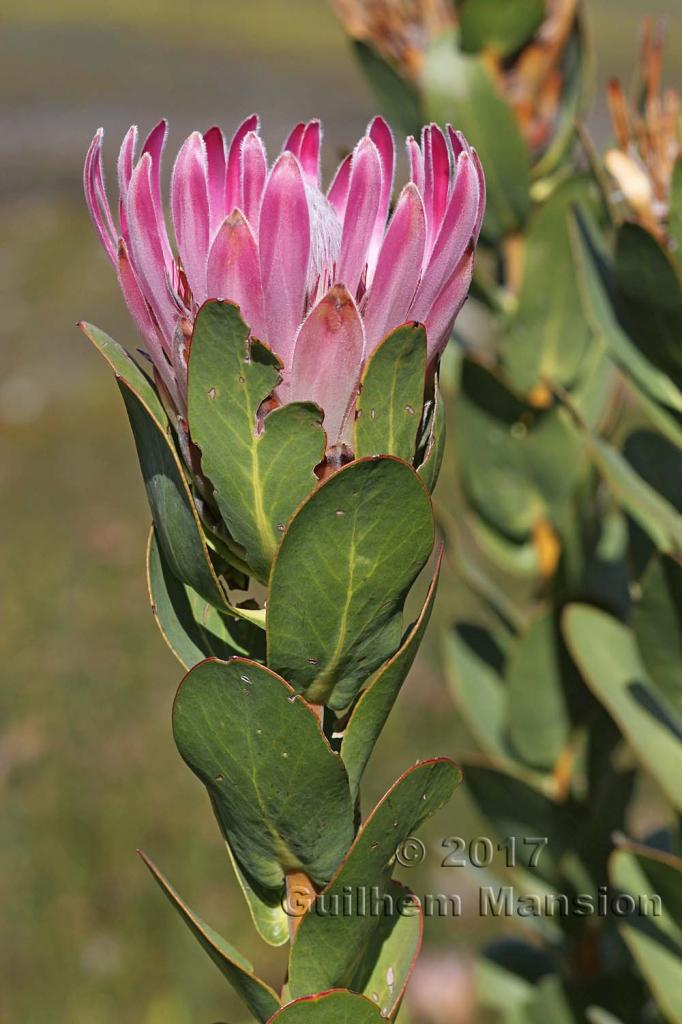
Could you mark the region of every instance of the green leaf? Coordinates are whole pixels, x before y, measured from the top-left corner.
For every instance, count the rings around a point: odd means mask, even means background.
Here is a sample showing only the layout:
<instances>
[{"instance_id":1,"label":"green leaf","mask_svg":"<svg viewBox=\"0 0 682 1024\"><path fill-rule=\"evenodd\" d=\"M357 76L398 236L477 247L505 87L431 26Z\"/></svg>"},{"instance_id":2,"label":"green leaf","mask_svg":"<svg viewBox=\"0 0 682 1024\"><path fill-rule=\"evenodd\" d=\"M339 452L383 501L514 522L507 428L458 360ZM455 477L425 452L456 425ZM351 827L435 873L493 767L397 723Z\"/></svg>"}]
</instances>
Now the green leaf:
<instances>
[{"instance_id":1,"label":"green leaf","mask_svg":"<svg viewBox=\"0 0 682 1024\"><path fill-rule=\"evenodd\" d=\"M623 328L647 358L672 378L679 388L682 384L682 282L679 269L672 261L668 253L651 234L638 224L625 222L618 231L614 263L614 289L616 310Z\"/></svg>"},{"instance_id":2,"label":"green leaf","mask_svg":"<svg viewBox=\"0 0 682 1024\"><path fill-rule=\"evenodd\" d=\"M647 534L659 550L665 553L682 554L682 517L670 502L663 497L638 474L618 450L599 438L591 436L590 447L594 462L606 480L614 497Z\"/></svg>"},{"instance_id":3,"label":"green leaf","mask_svg":"<svg viewBox=\"0 0 682 1024\"><path fill-rule=\"evenodd\" d=\"M319 883L327 882L350 843L354 834L352 805L346 771L340 758L332 751L322 733L317 716L283 679L264 667L242 658L228 662L206 661L192 669L180 686L173 709L173 731L180 754L209 791L221 828L242 870L266 890L281 890L286 872L303 871Z\"/></svg>"},{"instance_id":4,"label":"green leaf","mask_svg":"<svg viewBox=\"0 0 682 1024\"><path fill-rule=\"evenodd\" d=\"M611 357L653 403L658 403L677 413L682 413L682 393L669 377L644 355L624 331L616 317L612 295L613 287L612 272L603 254L596 229L581 213L572 224L571 235L578 283L587 315L593 330L607 345ZM674 420L672 425L678 437L682 436L678 425L675 429Z\"/></svg>"},{"instance_id":5,"label":"green leaf","mask_svg":"<svg viewBox=\"0 0 682 1024\"><path fill-rule=\"evenodd\" d=\"M401 127L404 133L417 135L423 122L419 99L416 91L400 73L371 46L361 41L354 41L353 46L355 54L370 85L378 97L382 111L390 122Z\"/></svg>"},{"instance_id":6,"label":"green leaf","mask_svg":"<svg viewBox=\"0 0 682 1024\"><path fill-rule=\"evenodd\" d=\"M591 515L592 521L589 532L582 545L571 541L566 547L564 558L565 574L570 587L578 585L583 601L604 608L623 621L629 617L631 605L631 572L628 562L630 535L627 518L614 502L606 503L603 512L595 510Z\"/></svg>"},{"instance_id":7,"label":"green leaf","mask_svg":"<svg viewBox=\"0 0 682 1024\"><path fill-rule=\"evenodd\" d=\"M354 708L344 734L340 752L347 769L353 800L357 795L362 775L380 733L393 707L413 663L429 622L436 594L443 553L441 548L429 590L419 616L407 632L399 648L393 656L374 673Z\"/></svg>"},{"instance_id":8,"label":"green leaf","mask_svg":"<svg viewBox=\"0 0 682 1024\"><path fill-rule=\"evenodd\" d=\"M640 657L632 631L602 610L584 605L574 604L567 608L563 616L564 635L573 657L587 683L615 720L639 759L656 779L673 805L682 810L682 791L679 784L682 771L682 718L651 680Z\"/></svg>"},{"instance_id":9,"label":"green leaf","mask_svg":"<svg viewBox=\"0 0 682 1024\"><path fill-rule=\"evenodd\" d=\"M341 901L348 892L352 893L354 914L341 913L324 916L313 909L300 922L290 959L290 982L292 994L301 997L329 987L348 985L355 988L354 980L369 970L367 959L381 925L381 915L371 913L373 897L380 900L387 891L397 846L417 830L420 824L445 804L461 779L461 773L451 760L441 758L420 763L407 771L391 788L364 823L335 876L322 894L329 901ZM365 900L367 912L362 911Z\"/></svg>"},{"instance_id":10,"label":"green leaf","mask_svg":"<svg viewBox=\"0 0 682 1024\"><path fill-rule=\"evenodd\" d=\"M576 823L566 807L553 801L536 787L530 785L517 773L490 765L471 763L465 766L465 784L481 813L491 824L500 840L507 841L509 837L516 837L516 863L533 874L535 885L539 878L551 885L557 884L562 856L575 846ZM548 845L538 849L532 844L523 842L524 838L549 837ZM535 855L536 863L530 862Z\"/></svg>"},{"instance_id":11,"label":"green leaf","mask_svg":"<svg viewBox=\"0 0 682 1024\"><path fill-rule=\"evenodd\" d=\"M489 959L481 957L476 963L476 984L478 1000L481 1007L496 1009L503 1024L529 1024L528 1009L534 995L534 988L532 984L514 972Z\"/></svg>"},{"instance_id":12,"label":"green leaf","mask_svg":"<svg viewBox=\"0 0 682 1024\"><path fill-rule=\"evenodd\" d=\"M366 365L361 382L361 390L356 404L357 414L355 425L355 452L357 457L377 455L394 455L410 463L413 461L424 397L426 362L426 334L423 326L415 323L402 325L386 337L372 354Z\"/></svg>"},{"instance_id":13,"label":"green leaf","mask_svg":"<svg viewBox=\"0 0 682 1024\"><path fill-rule=\"evenodd\" d=\"M470 144L476 148L486 172L487 202L484 236L493 243L505 234L518 230L523 226L530 210L530 162L528 153L512 110L499 95L491 77L481 60L459 51L455 32L444 34L434 41L425 57L423 73L425 117L440 123L450 122L463 132Z\"/></svg>"},{"instance_id":14,"label":"green leaf","mask_svg":"<svg viewBox=\"0 0 682 1024\"><path fill-rule=\"evenodd\" d=\"M168 425L168 418L153 383L121 345L96 326L81 321L79 326L85 335L107 362L118 378L122 378L145 405L164 432Z\"/></svg>"},{"instance_id":15,"label":"green leaf","mask_svg":"<svg viewBox=\"0 0 682 1024\"><path fill-rule=\"evenodd\" d=\"M382 1024L383 1018L378 1008L363 996L347 991L338 990L315 995L311 998L298 999L282 1008L271 1020L270 1024Z\"/></svg>"},{"instance_id":16,"label":"green leaf","mask_svg":"<svg viewBox=\"0 0 682 1024\"><path fill-rule=\"evenodd\" d=\"M597 195L592 179L585 176L575 176L559 185L545 202L535 207L527 226L524 249L523 277L517 307L504 342L504 365L513 389L526 394L542 379L568 386L574 382L584 363L588 348L594 344L591 331L584 314L574 268L568 216L574 204L579 203L593 209ZM548 266L552 266L552 274L547 273Z\"/></svg>"},{"instance_id":17,"label":"green leaf","mask_svg":"<svg viewBox=\"0 0 682 1024\"><path fill-rule=\"evenodd\" d=\"M255 928L262 939L271 946L278 947L289 941L289 920L282 906L282 892L262 887L243 870L237 861L227 839L225 843L230 862L249 909Z\"/></svg>"},{"instance_id":18,"label":"green leaf","mask_svg":"<svg viewBox=\"0 0 682 1024\"><path fill-rule=\"evenodd\" d=\"M190 587L180 582L172 572L157 539L153 526L149 536L147 559L147 578L152 609L158 626L168 646L185 668L189 669L207 657L216 657L225 660L236 655L245 656L261 662L265 656L265 632L253 623L237 619L218 610L203 599Z\"/></svg>"},{"instance_id":19,"label":"green leaf","mask_svg":"<svg viewBox=\"0 0 682 1024\"><path fill-rule=\"evenodd\" d=\"M115 372L131 424L154 521L157 526L159 539L172 572L183 582L205 597L211 604L221 608L227 607L236 616L254 621L257 616L244 610L232 608L218 578L212 553L205 540L203 530L176 446L170 423L153 384L120 345L103 332L89 324L80 324L81 328Z\"/></svg>"},{"instance_id":20,"label":"green leaf","mask_svg":"<svg viewBox=\"0 0 682 1024\"><path fill-rule=\"evenodd\" d=\"M662 1013L671 1024L682 1024L682 861L673 856L632 844L623 844L622 848L613 852L610 863L611 884L633 898L636 904L636 913L620 919L619 926L624 939L651 989ZM657 907L646 897L658 896L661 906Z\"/></svg>"},{"instance_id":21,"label":"green leaf","mask_svg":"<svg viewBox=\"0 0 682 1024\"><path fill-rule=\"evenodd\" d=\"M641 581L641 595L635 607L632 623L640 655L653 681L682 717L682 570L676 562L664 557L654 557Z\"/></svg>"},{"instance_id":22,"label":"green leaf","mask_svg":"<svg viewBox=\"0 0 682 1024\"><path fill-rule=\"evenodd\" d=\"M557 170L565 157L569 157L576 134L576 121L590 104L593 80L593 70L592 47L584 9L579 5L576 12L575 24L562 56L563 85L557 114L554 123L550 143L532 168L534 180L550 176Z\"/></svg>"},{"instance_id":23,"label":"green leaf","mask_svg":"<svg viewBox=\"0 0 682 1024\"><path fill-rule=\"evenodd\" d=\"M512 744L525 763L534 768L552 770L569 740L571 725L562 675L561 639L556 626L554 611L550 609L538 615L523 634L510 643L506 675L508 694L509 734Z\"/></svg>"},{"instance_id":24,"label":"green leaf","mask_svg":"<svg viewBox=\"0 0 682 1024\"><path fill-rule=\"evenodd\" d=\"M434 382L434 390L433 407L430 419L429 430L422 462L416 469L430 494L434 490L440 471L445 450L446 430L445 404L437 375Z\"/></svg>"},{"instance_id":25,"label":"green leaf","mask_svg":"<svg viewBox=\"0 0 682 1024\"><path fill-rule=\"evenodd\" d=\"M628 462L640 477L657 493L666 499L678 512L682 511L682 449L657 432L649 429L636 429L628 434L623 445L623 453Z\"/></svg>"},{"instance_id":26,"label":"green leaf","mask_svg":"<svg viewBox=\"0 0 682 1024\"><path fill-rule=\"evenodd\" d=\"M381 1009L383 1019L394 1020L398 1011L421 948L423 928L423 913L386 915L380 916L378 925L372 936L370 945L364 957L361 972L354 977L353 988L361 991ZM410 899L410 906L416 906L416 899L412 893L399 883L394 880L389 883L388 893L397 906L400 899Z\"/></svg>"},{"instance_id":27,"label":"green leaf","mask_svg":"<svg viewBox=\"0 0 682 1024\"><path fill-rule=\"evenodd\" d=\"M503 675L506 658L489 632L476 624L460 622L445 637L445 660L446 678L451 690L456 707L462 712L470 729L480 746L490 755L501 760L506 760L510 755L506 738L507 712L507 696Z\"/></svg>"},{"instance_id":28,"label":"green leaf","mask_svg":"<svg viewBox=\"0 0 682 1024\"><path fill-rule=\"evenodd\" d=\"M559 522L563 516L579 476L587 462L583 454L584 440L561 408L538 409L519 399L498 377L472 360L465 359L462 366L461 389L454 407L453 426L462 483L467 497L486 522L507 538L518 542L528 538L539 518L549 518Z\"/></svg>"},{"instance_id":29,"label":"green leaf","mask_svg":"<svg viewBox=\"0 0 682 1024\"><path fill-rule=\"evenodd\" d=\"M281 365L275 354L255 339L248 340L249 330L240 318L238 307L226 302L210 301L202 307L195 322L189 365L188 404L191 434L202 453L202 468L214 487L221 514L235 540L244 547L249 565L260 582L267 582L271 563L289 517L318 483L313 470L324 456L325 438L321 425L321 411L313 404L295 403L280 407L261 418L258 411L278 383Z\"/></svg>"},{"instance_id":30,"label":"green leaf","mask_svg":"<svg viewBox=\"0 0 682 1024\"><path fill-rule=\"evenodd\" d=\"M429 496L413 469L393 456L354 461L333 475L303 504L288 527L272 571L267 616L268 664L315 703L327 703L336 711L347 707L372 673L393 654L401 641L403 604L410 587L425 564L433 546L434 530Z\"/></svg>"},{"instance_id":31,"label":"green leaf","mask_svg":"<svg viewBox=\"0 0 682 1024\"><path fill-rule=\"evenodd\" d=\"M577 1024L578 1019L572 1011L561 980L557 975L550 975L538 980L532 1002L529 1008L529 1024L547 1024L550 1020L552 1024Z\"/></svg>"},{"instance_id":32,"label":"green leaf","mask_svg":"<svg viewBox=\"0 0 682 1024\"><path fill-rule=\"evenodd\" d=\"M462 521L460 559L467 582L474 592L482 597L488 606L507 622L517 626L525 622L529 590L537 585L538 576L543 574L541 551L532 533L525 534L523 540L518 541L505 537L498 527L488 524L477 509L467 509ZM509 580L523 587L524 599L520 606L515 593L512 597L508 592Z\"/></svg>"},{"instance_id":33,"label":"green leaf","mask_svg":"<svg viewBox=\"0 0 682 1024\"><path fill-rule=\"evenodd\" d=\"M254 975L252 965L243 956L197 916L185 903L158 869L141 850L140 855L164 894L180 915L194 936L217 967L234 988L256 1019L265 1024L279 1008L280 1000L270 986Z\"/></svg>"},{"instance_id":34,"label":"green leaf","mask_svg":"<svg viewBox=\"0 0 682 1024\"><path fill-rule=\"evenodd\" d=\"M168 566L176 578L189 586L210 604L222 608L227 608L227 600L214 569L196 509L179 459L168 433L136 392L123 378L119 378L118 383L126 408L134 437L157 538Z\"/></svg>"},{"instance_id":35,"label":"green leaf","mask_svg":"<svg viewBox=\"0 0 682 1024\"><path fill-rule=\"evenodd\" d=\"M477 53L487 48L503 59L513 55L531 40L545 19L545 0L496 0L460 0L457 6L461 36L462 49L469 53Z\"/></svg>"}]
</instances>

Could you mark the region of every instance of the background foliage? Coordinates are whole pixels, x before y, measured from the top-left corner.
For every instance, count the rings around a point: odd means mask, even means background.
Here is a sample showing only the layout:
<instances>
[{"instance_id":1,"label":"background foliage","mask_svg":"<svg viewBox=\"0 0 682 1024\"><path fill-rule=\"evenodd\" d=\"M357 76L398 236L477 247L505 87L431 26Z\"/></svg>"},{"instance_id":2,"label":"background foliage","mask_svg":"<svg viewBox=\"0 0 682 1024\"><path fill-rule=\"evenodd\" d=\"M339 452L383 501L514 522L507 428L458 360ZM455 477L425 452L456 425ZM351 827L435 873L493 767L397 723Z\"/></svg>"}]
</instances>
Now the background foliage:
<instances>
[{"instance_id":1,"label":"background foliage","mask_svg":"<svg viewBox=\"0 0 682 1024\"><path fill-rule=\"evenodd\" d=\"M189 40L185 3L5 2L0 30L0 212L1 371L0 434L2 627L0 650L5 668L0 696L0 790L4 810L0 849L0 946L5 952L0 983L0 1021L177 1024L202 1019L240 1019L232 995L175 921L134 854L135 847L164 852L164 867L193 905L230 934L268 977L280 955L257 944L198 785L177 758L169 728L169 708L180 673L151 624L142 569L148 514L122 406L103 367L72 325L81 317L104 325L120 340L134 342L118 291L89 226L80 192L81 157L94 128L103 122L113 151L131 119L147 126L166 113L176 142L192 127L219 121L227 127L257 108L273 150L291 123L304 116L323 116L331 151L354 141L374 108L332 13L318 0L195 3ZM387 727L370 777L377 796L408 763L433 752L459 755L472 746L450 704L438 669L436 622L408 685L410 690ZM601 70L627 74L642 3L596 0L591 5ZM485 833L461 791L423 835L431 839L421 887L465 891L473 882L458 874L446 880L438 869L441 837ZM430 947L459 948L462 964L487 928L474 914L467 922L431 921ZM674 68L682 53L679 21L669 39L668 62ZM451 596L443 591L438 615L451 618ZM662 1L652 13L674 13L673 0ZM655 815L643 793L636 813ZM596 132L604 134L603 110L597 110ZM466 972L461 1005L466 1008Z\"/></svg>"}]
</instances>

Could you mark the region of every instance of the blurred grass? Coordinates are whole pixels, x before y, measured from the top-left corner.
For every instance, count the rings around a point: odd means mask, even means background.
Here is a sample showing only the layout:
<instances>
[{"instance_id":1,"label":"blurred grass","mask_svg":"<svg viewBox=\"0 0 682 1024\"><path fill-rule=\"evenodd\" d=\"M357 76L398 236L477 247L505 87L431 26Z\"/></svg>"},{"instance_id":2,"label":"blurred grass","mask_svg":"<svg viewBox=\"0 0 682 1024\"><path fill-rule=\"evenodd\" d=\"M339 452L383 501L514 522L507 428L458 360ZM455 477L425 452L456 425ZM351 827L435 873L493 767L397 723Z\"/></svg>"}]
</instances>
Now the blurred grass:
<instances>
[{"instance_id":1,"label":"blurred grass","mask_svg":"<svg viewBox=\"0 0 682 1024\"><path fill-rule=\"evenodd\" d=\"M132 119L149 126L163 113L172 118L174 142L195 124L232 124L255 108L264 116L266 137L273 147L298 118L318 114L325 120L329 163L336 149L352 143L372 113L372 101L348 53L342 33L323 0L230 0L87 3L83 0L4 0L0 21L0 343L0 569L1 589L0 788L4 820L0 840L0 1022L6 1024L175 1024L244 1019L237 1001L166 905L133 852L142 845L190 901L237 944L272 982L279 977L282 956L257 942L229 869L204 796L174 751L169 726L170 703L182 671L161 642L148 610L143 565L148 515L131 440L114 381L73 325L80 318L92 320L129 345L136 344L114 281L87 220L80 193L81 156L99 123L107 128L109 167L121 133ZM470 747L448 699L438 668L436 633L449 614L442 600L422 656L374 757L366 806L414 759L438 753L460 754ZM643 2L604 0L592 5L597 39L616 71L627 71ZM406 876L416 888L457 891L471 883L455 872L445 880L437 870L440 838L454 833L475 834L478 827L461 793L424 834L431 852L424 871ZM483 925L473 921L431 921L430 942L471 948ZM671 39L670 68L680 54L680 31ZM672 2L657 9L673 14Z\"/></svg>"}]
</instances>

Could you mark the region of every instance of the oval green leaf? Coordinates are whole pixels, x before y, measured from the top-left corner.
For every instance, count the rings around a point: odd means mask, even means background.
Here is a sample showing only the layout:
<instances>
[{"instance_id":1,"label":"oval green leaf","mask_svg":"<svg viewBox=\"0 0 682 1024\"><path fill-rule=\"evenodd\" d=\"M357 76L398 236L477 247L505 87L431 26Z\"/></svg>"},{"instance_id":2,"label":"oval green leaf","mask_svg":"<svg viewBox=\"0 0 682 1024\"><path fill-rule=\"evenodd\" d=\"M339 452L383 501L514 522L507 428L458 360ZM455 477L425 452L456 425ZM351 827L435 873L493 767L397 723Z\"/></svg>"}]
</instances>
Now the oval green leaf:
<instances>
[{"instance_id":1,"label":"oval green leaf","mask_svg":"<svg viewBox=\"0 0 682 1024\"><path fill-rule=\"evenodd\" d=\"M393 656L374 673L354 708L344 734L340 752L348 773L352 797L356 797L364 770L382 729L385 724L413 663L429 622L436 595L443 554L441 546L432 580L420 614L407 632L399 648Z\"/></svg>"},{"instance_id":2,"label":"oval green leaf","mask_svg":"<svg viewBox=\"0 0 682 1024\"><path fill-rule=\"evenodd\" d=\"M419 425L421 420L424 396L426 363L426 334L423 325L408 323L398 328L386 337L372 354L366 365L361 382L361 390L356 403L357 413L355 424L355 453L357 457L377 455L394 455L410 463L414 458Z\"/></svg>"},{"instance_id":3,"label":"oval green leaf","mask_svg":"<svg viewBox=\"0 0 682 1024\"><path fill-rule=\"evenodd\" d=\"M504 341L504 363L512 388L526 394L542 379L568 386L574 382L583 366L589 346L595 342L584 312L574 269L568 217L573 205L579 203L593 209L598 198L592 179L584 176L576 176L558 185L545 202L536 206L528 222L524 245L523 277L517 306ZM547 273L548 266L552 266L552 274Z\"/></svg>"},{"instance_id":4,"label":"oval green leaf","mask_svg":"<svg viewBox=\"0 0 682 1024\"><path fill-rule=\"evenodd\" d=\"M632 623L641 657L654 682L682 717L682 569L679 564L666 557L653 557L641 581L641 593L635 607Z\"/></svg>"},{"instance_id":5,"label":"oval green leaf","mask_svg":"<svg viewBox=\"0 0 682 1024\"><path fill-rule=\"evenodd\" d=\"M677 556L682 555L682 516L669 501L655 490L630 464L620 451L600 438L590 435L590 448L595 464L607 482L612 493L621 506L641 527L660 551Z\"/></svg>"},{"instance_id":6,"label":"oval green leaf","mask_svg":"<svg viewBox=\"0 0 682 1024\"><path fill-rule=\"evenodd\" d=\"M295 403L278 408L263 417L258 411L279 382L281 365L277 357L263 344L249 337L249 330L240 317L238 307L229 302L209 301L200 310L194 325L188 373L188 414L192 438L202 451L202 468L214 487L217 504L232 536L245 549L247 561L257 579L265 583L285 525L293 512L318 483L313 470L325 454L325 436L321 426L322 412L312 404Z\"/></svg>"},{"instance_id":7,"label":"oval green leaf","mask_svg":"<svg viewBox=\"0 0 682 1024\"><path fill-rule=\"evenodd\" d=\"M173 707L173 732L180 754L207 788L224 835L242 870L263 888L280 892L286 872L303 871L319 884L328 881L354 836L353 810L346 772L340 757L330 749L315 714L284 680L264 667L242 658L227 662L205 661L192 669L181 685Z\"/></svg>"},{"instance_id":8,"label":"oval green leaf","mask_svg":"<svg viewBox=\"0 0 682 1024\"><path fill-rule=\"evenodd\" d=\"M563 614L563 631L572 654L586 682L617 723L637 756L658 782L674 807L682 811L682 790L679 783L682 773L682 718L650 678L639 654L633 631L600 609L574 603Z\"/></svg>"},{"instance_id":9,"label":"oval green leaf","mask_svg":"<svg viewBox=\"0 0 682 1024\"><path fill-rule=\"evenodd\" d=\"M363 996L346 990L337 990L317 994L313 996L296 1000L279 1010L268 1024L381 1024L383 1019L378 1008Z\"/></svg>"},{"instance_id":10,"label":"oval green leaf","mask_svg":"<svg viewBox=\"0 0 682 1024\"><path fill-rule=\"evenodd\" d=\"M512 745L525 764L537 769L552 770L569 739L571 726L562 672L561 638L553 610L540 613L531 623L526 631L510 642L506 670L509 734Z\"/></svg>"},{"instance_id":11,"label":"oval green leaf","mask_svg":"<svg viewBox=\"0 0 682 1024\"><path fill-rule=\"evenodd\" d=\"M503 675L505 664L505 655L491 634L481 626L475 623L459 622L446 636L444 652L446 677L456 706L463 715L474 736L484 751L497 759L506 760L510 755L506 732L507 718L507 695Z\"/></svg>"},{"instance_id":12,"label":"oval green leaf","mask_svg":"<svg viewBox=\"0 0 682 1024\"><path fill-rule=\"evenodd\" d=\"M679 267L674 263L669 254L650 233L638 224L625 222L618 231L614 261L614 292L617 315L625 331L646 357L663 372L671 377L677 387L682 387L682 284Z\"/></svg>"},{"instance_id":13,"label":"oval green leaf","mask_svg":"<svg viewBox=\"0 0 682 1024\"><path fill-rule=\"evenodd\" d=\"M268 664L315 703L327 703L336 711L347 707L374 671L394 653L401 640L403 604L408 591L427 560L433 546L434 528L429 496L416 473L407 464L390 456L355 461L333 475L304 503L290 523L273 566L267 614Z\"/></svg>"},{"instance_id":14,"label":"oval green leaf","mask_svg":"<svg viewBox=\"0 0 682 1024\"><path fill-rule=\"evenodd\" d=\"M573 223L570 232L579 288L584 306L593 331L605 342L612 358L634 383L650 400L678 413L682 412L682 394L669 376L655 365L634 343L617 320L613 302L613 274L602 249L596 227L581 211ZM669 429L674 429L678 438L682 436L673 419Z\"/></svg>"}]
</instances>

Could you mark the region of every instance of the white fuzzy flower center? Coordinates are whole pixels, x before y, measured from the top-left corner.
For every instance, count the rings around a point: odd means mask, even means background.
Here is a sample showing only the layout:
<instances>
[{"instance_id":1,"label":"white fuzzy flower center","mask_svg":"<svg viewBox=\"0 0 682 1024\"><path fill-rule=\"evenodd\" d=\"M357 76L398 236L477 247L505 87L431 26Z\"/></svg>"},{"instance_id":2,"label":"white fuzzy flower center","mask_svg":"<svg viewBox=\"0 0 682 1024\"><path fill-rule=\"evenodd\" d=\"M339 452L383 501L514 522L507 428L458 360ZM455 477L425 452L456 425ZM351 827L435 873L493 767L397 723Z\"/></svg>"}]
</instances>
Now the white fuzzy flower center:
<instances>
[{"instance_id":1,"label":"white fuzzy flower center","mask_svg":"<svg viewBox=\"0 0 682 1024\"><path fill-rule=\"evenodd\" d=\"M342 228L335 211L323 193L316 186L306 185L310 222L310 236L311 240L307 287L309 305L313 304L326 293L333 283L334 268L339 258Z\"/></svg>"}]
</instances>

